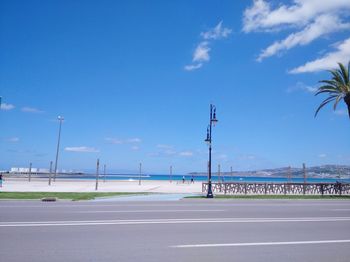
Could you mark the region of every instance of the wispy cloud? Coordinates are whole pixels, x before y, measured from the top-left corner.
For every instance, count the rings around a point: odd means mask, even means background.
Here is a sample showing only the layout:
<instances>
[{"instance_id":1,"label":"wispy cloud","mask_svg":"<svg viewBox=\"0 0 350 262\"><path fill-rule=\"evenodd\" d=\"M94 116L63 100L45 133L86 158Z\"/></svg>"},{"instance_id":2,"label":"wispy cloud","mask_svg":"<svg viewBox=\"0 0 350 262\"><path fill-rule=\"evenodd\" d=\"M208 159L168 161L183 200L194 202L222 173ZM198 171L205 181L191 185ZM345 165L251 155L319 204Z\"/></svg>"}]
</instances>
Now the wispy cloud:
<instances>
[{"instance_id":1,"label":"wispy cloud","mask_svg":"<svg viewBox=\"0 0 350 262\"><path fill-rule=\"evenodd\" d=\"M140 143L141 141L141 139L139 138L129 138L131 139L127 139L126 142L129 143Z\"/></svg>"},{"instance_id":2,"label":"wispy cloud","mask_svg":"<svg viewBox=\"0 0 350 262\"><path fill-rule=\"evenodd\" d=\"M15 143L19 142L20 139L17 137L12 137L5 139L5 141L13 143Z\"/></svg>"},{"instance_id":3,"label":"wispy cloud","mask_svg":"<svg viewBox=\"0 0 350 262\"><path fill-rule=\"evenodd\" d=\"M92 147L83 146L79 146L77 147L67 147L66 146L65 151L73 152L90 153L95 153L100 152L99 150Z\"/></svg>"},{"instance_id":4,"label":"wispy cloud","mask_svg":"<svg viewBox=\"0 0 350 262\"><path fill-rule=\"evenodd\" d=\"M349 17L350 1L346 0L319 1L317 0L293 0L291 4L281 4L273 8L271 2L263 0L255 0L251 6L245 10L243 18L243 31L247 33L260 31L261 32L271 32L280 31L285 29L292 30L296 30L296 32L290 34L283 40L276 41L261 52L257 59L259 61L271 56L280 54L285 51L297 46L301 46L309 44L317 39L342 30L350 30L350 22L343 22Z\"/></svg>"},{"instance_id":5,"label":"wispy cloud","mask_svg":"<svg viewBox=\"0 0 350 262\"><path fill-rule=\"evenodd\" d=\"M131 144L140 143L143 141L139 138L131 138L122 140L122 139L108 137L104 139L106 140L105 141L112 144Z\"/></svg>"},{"instance_id":6,"label":"wispy cloud","mask_svg":"<svg viewBox=\"0 0 350 262\"><path fill-rule=\"evenodd\" d=\"M131 150L136 151L137 151L141 148L140 147L135 145L131 147Z\"/></svg>"},{"instance_id":7,"label":"wispy cloud","mask_svg":"<svg viewBox=\"0 0 350 262\"><path fill-rule=\"evenodd\" d=\"M14 109L15 107L13 104L1 103L1 108L0 109L6 111L8 111Z\"/></svg>"},{"instance_id":8,"label":"wispy cloud","mask_svg":"<svg viewBox=\"0 0 350 262\"><path fill-rule=\"evenodd\" d=\"M348 61L350 56L350 37L342 42L337 44L335 46L337 50L333 52L330 52L326 54L322 57L318 59L308 62L303 65L293 69L289 71L289 73L294 74L301 73L314 72L329 69L335 68L338 62L342 63L347 64Z\"/></svg>"},{"instance_id":9,"label":"wispy cloud","mask_svg":"<svg viewBox=\"0 0 350 262\"><path fill-rule=\"evenodd\" d=\"M327 156L327 154L323 153L322 153L317 156L320 158L326 158Z\"/></svg>"},{"instance_id":10,"label":"wispy cloud","mask_svg":"<svg viewBox=\"0 0 350 262\"><path fill-rule=\"evenodd\" d=\"M314 22L308 25L301 31L291 34L283 40L277 41L262 51L257 59L259 62L266 58L280 53L285 50L288 50L294 47L306 45L310 43L316 39L324 35L334 32L346 29L350 29L350 23L342 23L339 18L331 15L326 14L316 18Z\"/></svg>"},{"instance_id":11,"label":"wispy cloud","mask_svg":"<svg viewBox=\"0 0 350 262\"><path fill-rule=\"evenodd\" d=\"M205 32L200 33L202 39L203 39L196 47L193 54L192 63L183 67L187 71L193 71L198 69L202 67L205 62L209 62L210 60L210 54L211 49L210 45L212 41L221 39L226 38L229 36L232 31L232 30L228 28L224 28L222 25L222 21L220 21L217 26L214 27Z\"/></svg>"},{"instance_id":12,"label":"wispy cloud","mask_svg":"<svg viewBox=\"0 0 350 262\"><path fill-rule=\"evenodd\" d=\"M318 88L317 87L309 86L305 84L302 82L297 82L295 86L290 87L286 90L288 94L289 93L293 93L294 92L301 91L309 93L314 93L316 92Z\"/></svg>"},{"instance_id":13,"label":"wispy cloud","mask_svg":"<svg viewBox=\"0 0 350 262\"><path fill-rule=\"evenodd\" d=\"M229 36L231 34L232 30L228 28L224 28L222 25L223 21L220 21L217 26L205 32L202 32L201 35L204 38L202 39L211 40L211 39L214 40L225 38Z\"/></svg>"},{"instance_id":14,"label":"wispy cloud","mask_svg":"<svg viewBox=\"0 0 350 262\"><path fill-rule=\"evenodd\" d=\"M184 152L180 152L179 155L179 156L186 157L192 157L193 156L193 152L189 151L182 151Z\"/></svg>"},{"instance_id":15,"label":"wispy cloud","mask_svg":"<svg viewBox=\"0 0 350 262\"><path fill-rule=\"evenodd\" d=\"M173 149L173 146L171 145L161 144L159 144L155 147L162 149Z\"/></svg>"},{"instance_id":16,"label":"wispy cloud","mask_svg":"<svg viewBox=\"0 0 350 262\"><path fill-rule=\"evenodd\" d=\"M36 108L30 107L22 107L21 110L22 112L31 113L42 113L45 112Z\"/></svg>"},{"instance_id":17,"label":"wispy cloud","mask_svg":"<svg viewBox=\"0 0 350 262\"><path fill-rule=\"evenodd\" d=\"M343 109L337 109L339 110L335 110L334 113L335 114L339 116L347 116L348 114L347 110Z\"/></svg>"}]
</instances>

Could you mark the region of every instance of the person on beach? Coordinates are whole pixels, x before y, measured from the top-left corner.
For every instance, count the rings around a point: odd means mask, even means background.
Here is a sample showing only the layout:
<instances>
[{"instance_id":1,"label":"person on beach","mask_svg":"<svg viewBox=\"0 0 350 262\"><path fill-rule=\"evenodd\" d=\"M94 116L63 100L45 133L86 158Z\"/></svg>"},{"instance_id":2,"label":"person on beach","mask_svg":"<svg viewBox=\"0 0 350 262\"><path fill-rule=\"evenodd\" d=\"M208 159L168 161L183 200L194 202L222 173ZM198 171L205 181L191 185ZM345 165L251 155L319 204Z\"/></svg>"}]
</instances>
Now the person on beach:
<instances>
[{"instance_id":1,"label":"person on beach","mask_svg":"<svg viewBox=\"0 0 350 262\"><path fill-rule=\"evenodd\" d=\"M0 187L2 187L2 183L3 179L2 178L2 174L0 174Z\"/></svg>"},{"instance_id":2,"label":"person on beach","mask_svg":"<svg viewBox=\"0 0 350 262\"><path fill-rule=\"evenodd\" d=\"M194 176L192 174L191 179L191 183L194 183Z\"/></svg>"},{"instance_id":3,"label":"person on beach","mask_svg":"<svg viewBox=\"0 0 350 262\"><path fill-rule=\"evenodd\" d=\"M185 183L185 176L182 177L182 182Z\"/></svg>"}]
</instances>

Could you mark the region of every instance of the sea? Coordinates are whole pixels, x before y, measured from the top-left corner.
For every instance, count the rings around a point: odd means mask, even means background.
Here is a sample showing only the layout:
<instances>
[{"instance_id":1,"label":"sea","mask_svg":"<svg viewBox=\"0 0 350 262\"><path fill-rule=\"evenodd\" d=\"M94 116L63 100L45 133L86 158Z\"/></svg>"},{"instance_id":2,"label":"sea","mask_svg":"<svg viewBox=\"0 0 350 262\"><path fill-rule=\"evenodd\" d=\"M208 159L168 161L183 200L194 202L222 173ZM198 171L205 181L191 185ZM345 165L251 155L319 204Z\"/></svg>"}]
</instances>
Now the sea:
<instances>
[{"instance_id":1,"label":"sea","mask_svg":"<svg viewBox=\"0 0 350 262\"><path fill-rule=\"evenodd\" d=\"M204 182L208 180L208 177L204 175L194 175L196 176L188 175L177 175L175 174L171 176L168 174L142 174L141 176L137 174L109 174L103 175L99 175L99 179L112 180L136 181L140 180L151 180L174 181L182 181L184 177L185 181L191 181L192 177L195 182L196 181ZM212 175L212 182L219 182L219 178L221 182L261 182L265 183L272 182L279 183L288 182L303 183L304 181L303 177L296 177L289 180L285 177L273 177L237 176L226 175L218 177L220 176ZM319 178L311 177L306 179L307 182L316 183L336 183L334 182L350 183L350 179L340 178ZM87 174L71 175L65 174L63 175L58 175L57 178L76 179L96 179L96 174Z\"/></svg>"}]
</instances>

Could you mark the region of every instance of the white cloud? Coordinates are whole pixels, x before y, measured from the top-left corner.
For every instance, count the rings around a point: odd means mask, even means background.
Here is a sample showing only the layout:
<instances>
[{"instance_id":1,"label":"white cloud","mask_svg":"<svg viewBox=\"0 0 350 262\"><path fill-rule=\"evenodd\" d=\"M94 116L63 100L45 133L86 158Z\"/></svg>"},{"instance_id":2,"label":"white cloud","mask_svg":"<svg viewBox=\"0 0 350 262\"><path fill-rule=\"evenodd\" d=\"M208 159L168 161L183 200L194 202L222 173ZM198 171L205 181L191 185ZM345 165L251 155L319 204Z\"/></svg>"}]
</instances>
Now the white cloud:
<instances>
[{"instance_id":1,"label":"white cloud","mask_svg":"<svg viewBox=\"0 0 350 262\"><path fill-rule=\"evenodd\" d=\"M204 39L208 40L211 39L215 40L228 37L229 35L232 31L230 28L226 28L222 27L222 21L220 21L217 26L211 29L206 32L202 32L201 35L203 38Z\"/></svg>"},{"instance_id":2,"label":"white cloud","mask_svg":"<svg viewBox=\"0 0 350 262\"><path fill-rule=\"evenodd\" d=\"M212 49L208 46L210 42L204 41L200 43L195 50L193 56L193 62L206 62L210 60L209 51Z\"/></svg>"},{"instance_id":3,"label":"white cloud","mask_svg":"<svg viewBox=\"0 0 350 262\"><path fill-rule=\"evenodd\" d=\"M21 110L22 112L33 113L42 113L45 111L42 111L36 108L28 107L22 107Z\"/></svg>"},{"instance_id":4,"label":"white cloud","mask_svg":"<svg viewBox=\"0 0 350 262\"><path fill-rule=\"evenodd\" d=\"M326 158L328 156L326 154L322 153L323 154L319 154L318 157L321 158Z\"/></svg>"},{"instance_id":5,"label":"white cloud","mask_svg":"<svg viewBox=\"0 0 350 262\"><path fill-rule=\"evenodd\" d=\"M255 0L252 6L246 9L243 16L243 31L247 33L259 31L268 32L279 31L284 29L297 30L296 32L290 34L283 40L276 41L261 52L257 59L259 61L271 56L279 54L294 47L306 45L314 41L319 38L338 31L350 29L350 22L344 23L343 20L347 19L350 15L350 0L333 0L329 1L311 0L293 0L291 4L282 4L273 9L270 2L262 0Z\"/></svg>"},{"instance_id":6,"label":"white cloud","mask_svg":"<svg viewBox=\"0 0 350 262\"><path fill-rule=\"evenodd\" d=\"M1 103L1 110L2 110L8 111L13 109L16 107L14 105L5 103Z\"/></svg>"},{"instance_id":7,"label":"white cloud","mask_svg":"<svg viewBox=\"0 0 350 262\"><path fill-rule=\"evenodd\" d=\"M306 26L303 30L296 33L293 33L283 40L277 41L262 51L257 60L261 61L265 58L272 56L279 53L284 50L288 50L296 46L306 45L318 38L324 35L334 32L346 29L350 29L350 23L342 23L338 17L327 14L320 16L316 18L314 22Z\"/></svg>"},{"instance_id":8,"label":"white cloud","mask_svg":"<svg viewBox=\"0 0 350 262\"><path fill-rule=\"evenodd\" d=\"M191 71L201 68L203 64L201 63L197 63L199 64L187 65L183 68L187 71Z\"/></svg>"},{"instance_id":9,"label":"white cloud","mask_svg":"<svg viewBox=\"0 0 350 262\"><path fill-rule=\"evenodd\" d=\"M350 0L328 0L324 1L318 0L294 0L292 5L279 5L276 9L272 9L269 2L262 0L255 0L252 6L245 10L243 20L243 31L247 33L254 31L268 31L281 29L285 26L303 26L308 24L320 15L327 13L332 13L336 15L344 14L348 8L350 9Z\"/></svg>"},{"instance_id":10,"label":"white cloud","mask_svg":"<svg viewBox=\"0 0 350 262\"><path fill-rule=\"evenodd\" d=\"M337 67L338 62L342 63L347 64L350 56L350 37L342 42L337 44L336 47L337 50L333 52L330 52L326 54L321 58L308 62L303 65L293 69L288 72L294 74L301 73L314 72L323 70L330 69Z\"/></svg>"},{"instance_id":11,"label":"white cloud","mask_svg":"<svg viewBox=\"0 0 350 262\"><path fill-rule=\"evenodd\" d=\"M215 27L210 29L207 31L200 34L203 40L197 45L195 50L193 54L192 62L193 63L188 65L184 66L184 70L189 71L193 71L198 69L202 67L204 62L209 62L210 60L210 54L211 49L209 45L210 45L212 41L221 39L226 38L229 36L232 31L231 29L223 27L222 25L222 21L220 21Z\"/></svg>"},{"instance_id":12,"label":"white cloud","mask_svg":"<svg viewBox=\"0 0 350 262\"><path fill-rule=\"evenodd\" d=\"M20 139L17 137L11 137L5 140L8 142L15 143L19 142Z\"/></svg>"},{"instance_id":13,"label":"white cloud","mask_svg":"<svg viewBox=\"0 0 350 262\"><path fill-rule=\"evenodd\" d=\"M192 157L193 156L193 152L189 151L182 151L184 152L180 152L179 155L185 157Z\"/></svg>"},{"instance_id":14,"label":"white cloud","mask_svg":"<svg viewBox=\"0 0 350 262\"><path fill-rule=\"evenodd\" d=\"M301 82L297 82L295 86L290 87L287 89L287 93L290 93L298 91L303 91L309 93L314 93L319 89L316 87L309 86Z\"/></svg>"},{"instance_id":15,"label":"white cloud","mask_svg":"<svg viewBox=\"0 0 350 262\"><path fill-rule=\"evenodd\" d=\"M66 146L65 151L74 152L91 153L95 153L100 152L99 150L92 147L80 146L78 147L67 147Z\"/></svg>"}]
</instances>

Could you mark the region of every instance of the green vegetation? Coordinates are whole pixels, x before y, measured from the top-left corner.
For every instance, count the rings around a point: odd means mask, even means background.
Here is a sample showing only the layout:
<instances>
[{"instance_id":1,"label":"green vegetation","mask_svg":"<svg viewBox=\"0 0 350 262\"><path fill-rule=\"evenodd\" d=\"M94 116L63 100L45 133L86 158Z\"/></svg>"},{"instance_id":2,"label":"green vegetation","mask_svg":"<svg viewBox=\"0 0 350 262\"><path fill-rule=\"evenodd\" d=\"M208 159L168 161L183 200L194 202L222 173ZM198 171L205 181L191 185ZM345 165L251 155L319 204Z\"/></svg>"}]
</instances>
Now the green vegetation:
<instances>
[{"instance_id":1,"label":"green vegetation","mask_svg":"<svg viewBox=\"0 0 350 262\"><path fill-rule=\"evenodd\" d=\"M346 199L350 200L350 195L341 195L343 196L337 195L323 195L325 196L317 195L215 195L214 199L320 199L318 200L325 199L331 199L335 200L342 199ZM191 196L189 197L185 197L188 198L207 198L204 196Z\"/></svg>"},{"instance_id":2,"label":"green vegetation","mask_svg":"<svg viewBox=\"0 0 350 262\"><path fill-rule=\"evenodd\" d=\"M81 193L69 192L0 192L0 199L9 199L26 200L48 198L55 197L59 199L78 200L89 200L93 199L97 197L119 196L126 195L137 195L134 193L112 192L106 192L108 193L100 192L102 193L92 192L85 192Z\"/></svg>"},{"instance_id":3,"label":"green vegetation","mask_svg":"<svg viewBox=\"0 0 350 262\"><path fill-rule=\"evenodd\" d=\"M350 61L347 70L342 63L338 63L339 69L332 70L328 71L332 74L332 80L322 80L319 82L325 84L319 88L315 95L318 95L322 93L327 93L328 97L323 101L317 109L315 113L315 118L318 113L320 109L331 101L335 101L333 107L336 111L337 104L343 99L346 104L348 108L349 119L350 117L350 82L349 78L350 70Z\"/></svg>"}]
</instances>

